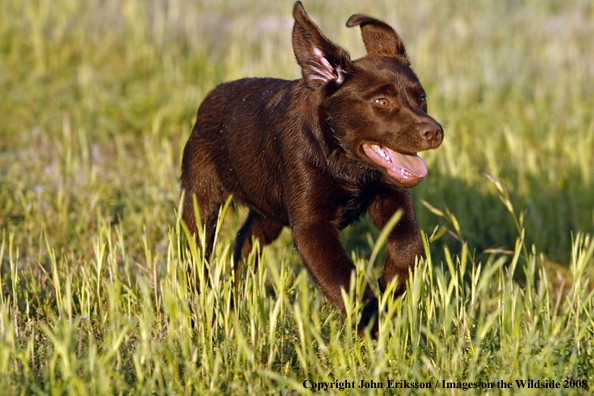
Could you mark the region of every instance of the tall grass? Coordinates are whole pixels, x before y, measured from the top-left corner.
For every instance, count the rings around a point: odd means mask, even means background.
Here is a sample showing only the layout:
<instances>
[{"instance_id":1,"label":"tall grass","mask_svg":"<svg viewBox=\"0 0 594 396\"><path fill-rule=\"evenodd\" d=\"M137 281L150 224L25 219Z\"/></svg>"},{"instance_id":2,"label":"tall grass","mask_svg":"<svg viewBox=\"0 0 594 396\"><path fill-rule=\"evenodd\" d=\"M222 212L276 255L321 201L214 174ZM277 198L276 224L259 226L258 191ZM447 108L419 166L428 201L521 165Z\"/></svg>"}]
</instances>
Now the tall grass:
<instances>
[{"instance_id":1,"label":"tall grass","mask_svg":"<svg viewBox=\"0 0 594 396\"><path fill-rule=\"evenodd\" d=\"M484 393L520 393L516 380L579 381L557 393L584 392L592 383L592 232L594 228L594 114L594 54L590 44L594 31L594 6L589 1L491 2L450 1L382 2L305 2L306 9L332 39L349 49L354 58L365 54L358 30L343 27L350 14L364 12L392 23L404 39L414 67L428 92L430 113L444 125L447 138L440 149L423 154L430 171L425 181L412 191L427 244L427 259L419 263L404 299L382 298L379 339L359 338L350 330L358 312L357 289L346 295L352 313L343 318L304 273L287 231L270 247L254 250L237 293L229 268L232 238L246 213L229 211L220 229L213 259L208 264L199 248L188 250L178 218L180 156L201 98L218 83L246 76L300 77L290 46L290 2L218 3L178 0L131 1L7 0L0 3L0 389L7 394L306 393L313 382L429 382L433 389L382 389L387 393L433 393L436 385L512 382L513 388L483 389ZM358 289L378 276L368 263L380 238L368 219L344 231L345 244L358 269ZM329 393L375 393L374 389L335 390Z\"/></svg>"},{"instance_id":2,"label":"tall grass","mask_svg":"<svg viewBox=\"0 0 594 396\"><path fill-rule=\"evenodd\" d=\"M198 248L187 251L179 221L169 231L161 265L154 260L155 248L144 238L146 264L132 269L121 231L102 223L93 242L95 257L82 263L60 256L48 245L48 269L39 264L39 271L24 271L12 234L3 236L1 251L8 257L10 271L2 275L4 291L0 304L0 329L2 348L0 355L0 382L7 393L102 394L292 393L307 393L313 384L328 383L345 387L345 380L358 386L348 392L361 395L375 390L358 387L361 381L389 386L389 380L428 388L410 389L406 392L431 394L438 388L478 386L487 393L511 393L523 390L516 381L544 380L573 385L556 393L584 392L592 383L594 370L591 315L594 300L589 281L584 275L594 253L591 237L576 234L570 268L572 287L555 290L550 286L545 269L536 267L535 252L528 253L524 288L513 281L513 272L520 271L524 238L519 236L510 263L505 255L493 254L483 263L474 262L466 245L456 255L446 249L447 261L439 266L432 262L426 234L428 260L419 262L404 299L393 299L393 286L380 298L380 339L358 338L351 329L359 311L357 296L373 273L363 258L354 257L358 270L358 289L345 296L349 313L344 319L320 294L302 270L296 277L286 260L274 260L257 248L246 261L247 273L239 287L229 278L230 242L219 244L210 263ZM508 390L499 389L500 381L512 384ZM401 393L395 389L383 389L391 393Z\"/></svg>"}]
</instances>

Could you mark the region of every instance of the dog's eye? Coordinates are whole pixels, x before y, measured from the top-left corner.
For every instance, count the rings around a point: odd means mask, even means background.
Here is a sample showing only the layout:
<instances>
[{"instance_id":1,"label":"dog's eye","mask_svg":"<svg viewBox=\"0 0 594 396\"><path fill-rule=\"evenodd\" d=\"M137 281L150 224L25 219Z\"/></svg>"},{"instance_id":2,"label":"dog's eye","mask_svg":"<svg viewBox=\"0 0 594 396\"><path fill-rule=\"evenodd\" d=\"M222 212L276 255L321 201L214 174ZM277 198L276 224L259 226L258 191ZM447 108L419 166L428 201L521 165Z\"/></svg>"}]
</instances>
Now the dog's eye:
<instances>
[{"instance_id":1,"label":"dog's eye","mask_svg":"<svg viewBox=\"0 0 594 396\"><path fill-rule=\"evenodd\" d=\"M379 99L375 99L375 103L379 104L381 106L389 106L390 104L390 102L385 98L377 98Z\"/></svg>"},{"instance_id":2,"label":"dog's eye","mask_svg":"<svg viewBox=\"0 0 594 396\"><path fill-rule=\"evenodd\" d=\"M424 108L427 106L426 96L422 96L420 99L420 106Z\"/></svg>"}]
</instances>

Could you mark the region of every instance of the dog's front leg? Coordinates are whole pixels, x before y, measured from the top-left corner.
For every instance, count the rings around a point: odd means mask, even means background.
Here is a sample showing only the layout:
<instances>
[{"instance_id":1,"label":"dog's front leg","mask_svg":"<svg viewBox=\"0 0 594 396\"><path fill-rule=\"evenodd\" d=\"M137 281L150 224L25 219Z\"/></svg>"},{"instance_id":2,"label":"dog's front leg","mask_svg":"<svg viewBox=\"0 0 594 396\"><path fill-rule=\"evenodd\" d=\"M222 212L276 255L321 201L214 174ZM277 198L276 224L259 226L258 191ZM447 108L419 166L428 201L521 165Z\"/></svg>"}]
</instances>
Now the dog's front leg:
<instances>
[{"instance_id":1,"label":"dog's front leg","mask_svg":"<svg viewBox=\"0 0 594 396\"><path fill-rule=\"evenodd\" d=\"M345 313L344 301L341 292L343 288L347 293L350 289L351 274L355 271L355 267L348 257L341 244L339 231L333 222L326 220L321 221L295 222L292 227L292 233L296 249L310 272L319 284L327 297ZM367 286L363 296L363 300L365 304L361 319L357 327L361 335L371 318L377 313L377 300L371 288ZM377 317L376 322L371 332L374 336L377 332Z\"/></svg>"},{"instance_id":2,"label":"dog's front leg","mask_svg":"<svg viewBox=\"0 0 594 396\"><path fill-rule=\"evenodd\" d=\"M380 230L386 225L394 213L400 208L404 211L403 215L388 237L386 252L387 256L380 281L380 287L383 291L394 277L397 277L398 284L396 295L402 294L405 290L410 270L414 269L415 257L424 257L424 249L421 234L417 222L412 200L407 190L399 190L378 195L369 207L369 212L374 223Z\"/></svg>"}]
</instances>

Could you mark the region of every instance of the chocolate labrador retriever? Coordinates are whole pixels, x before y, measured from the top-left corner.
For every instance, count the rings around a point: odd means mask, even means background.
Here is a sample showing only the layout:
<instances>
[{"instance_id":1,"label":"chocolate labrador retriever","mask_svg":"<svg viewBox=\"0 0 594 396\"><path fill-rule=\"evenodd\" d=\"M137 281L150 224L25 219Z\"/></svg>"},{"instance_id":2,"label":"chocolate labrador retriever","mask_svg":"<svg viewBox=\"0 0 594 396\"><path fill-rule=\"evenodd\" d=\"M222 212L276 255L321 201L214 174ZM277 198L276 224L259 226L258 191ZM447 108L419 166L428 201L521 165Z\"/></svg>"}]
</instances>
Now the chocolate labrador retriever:
<instances>
[{"instance_id":1,"label":"chocolate labrador retriever","mask_svg":"<svg viewBox=\"0 0 594 396\"><path fill-rule=\"evenodd\" d=\"M193 196L199 205L202 224L206 225L206 252L211 252L218 211L232 193L234 202L250 208L246 221L237 234L234 256L236 264L252 250L252 237L263 246L275 240L285 226L291 229L295 247L307 268L330 300L344 311L341 289L348 291L354 266L341 244L340 231L368 211L375 225L381 230L398 209L403 209L403 216L388 237L387 256L380 282L382 291L397 276L399 294L405 290L409 270L424 251L412 201L407 189L416 186L427 173L426 165L416 152L436 148L441 144L444 134L442 126L427 114L426 95L408 60L403 43L397 33L386 23L361 14L352 15L347 22L348 27L360 26L367 55L353 62L345 50L328 39L308 16L301 3L294 5L293 50L302 71L302 79L291 81L269 78L248 78L222 84L210 92L199 107L196 122L183 154L181 181L184 192L183 219L192 235L197 233ZM368 286L363 297L366 304L358 328L361 333L377 312L377 298ZM377 324L371 330L377 332Z\"/></svg>"}]
</instances>

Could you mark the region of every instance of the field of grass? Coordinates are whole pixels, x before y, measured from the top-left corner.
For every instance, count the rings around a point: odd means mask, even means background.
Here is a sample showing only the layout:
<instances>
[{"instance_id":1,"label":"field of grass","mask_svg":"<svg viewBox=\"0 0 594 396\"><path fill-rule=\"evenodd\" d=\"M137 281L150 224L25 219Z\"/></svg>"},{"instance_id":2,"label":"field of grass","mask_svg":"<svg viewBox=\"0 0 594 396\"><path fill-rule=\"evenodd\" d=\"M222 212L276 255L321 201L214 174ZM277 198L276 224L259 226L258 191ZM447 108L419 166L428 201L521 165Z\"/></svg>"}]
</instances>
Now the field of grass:
<instances>
[{"instance_id":1,"label":"field of grass","mask_svg":"<svg viewBox=\"0 0 594 396\"><path fill-rule=\"evenodd\" d=\"M307 394L326 383L330 394L435 394L465 394L469 392L484 394L543 394L536 386L560 384L555 394L589 393L594 386L594 285L594 240L594 3L588 0L496 1L440 0L396 1L304 1L304 7L329 37L349 50L354 59L365 54L359 30L344 27L349 15L361 12L384 19L401 33L414 68L428 93L429 113L443 124L447 138L439 149L423 154L430 173L412 192L420 224L426 235L428 258L420 263L403 299L383 298L379 340L358 337L350 330L358 312L357 290L377 278L378 270L369 264L383 240L368 218L344 231L344 243L357 266L358 287L347 296L351 312L345 318L329 303L305 272L287 231L272 245L251 255L234 309L229 266L232 239L246 213L242 208L224 215L212 261L206 264L201 249L188 250L178 217L180 159L199 104L209 90L221 82L248 76L301 77L290 46L292 2L284 1L96 0L3 0L0 11L0 393L68 395L197 394ZM201 277L198 294L187 282L187 272L201 274L203 266L210 266L210 281ZM361 382L383 388L358 388Z\"/></svg>"}]
</instances>

